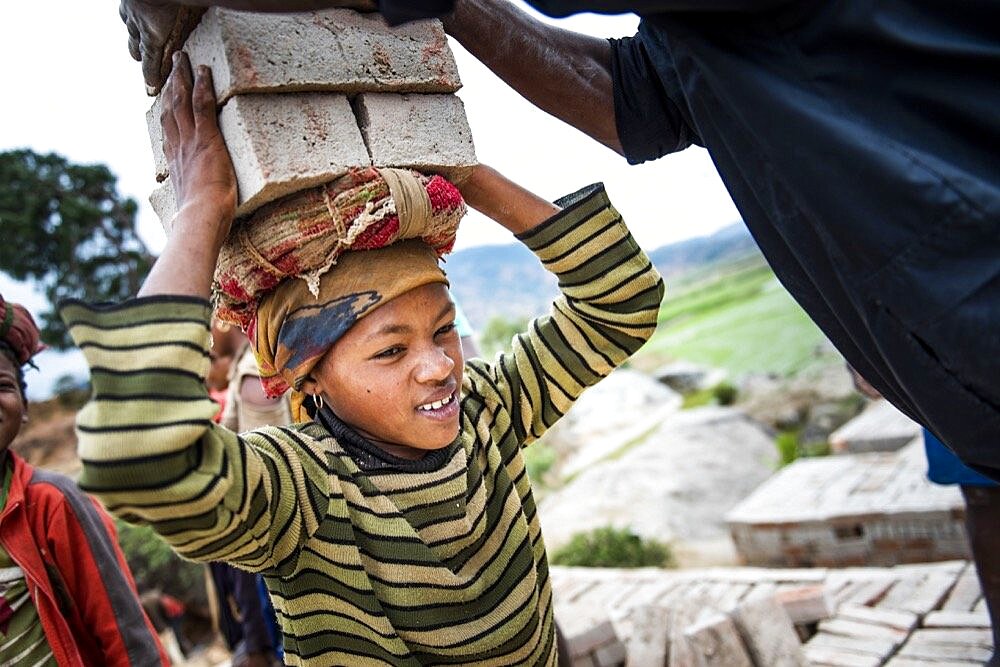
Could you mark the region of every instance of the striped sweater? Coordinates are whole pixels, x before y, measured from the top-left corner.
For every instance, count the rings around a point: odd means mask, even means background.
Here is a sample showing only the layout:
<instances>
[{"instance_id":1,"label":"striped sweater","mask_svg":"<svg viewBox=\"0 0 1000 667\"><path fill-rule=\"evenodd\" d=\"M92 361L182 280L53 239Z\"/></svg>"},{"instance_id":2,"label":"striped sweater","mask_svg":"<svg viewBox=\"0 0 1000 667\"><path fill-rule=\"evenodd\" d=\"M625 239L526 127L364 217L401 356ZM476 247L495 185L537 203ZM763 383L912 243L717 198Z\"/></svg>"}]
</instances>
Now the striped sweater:
<instances>
[{"instance_id":1,"label":"striped sweater","mask_svg":"<svg viewBox=\"0 0 1000 667\"><path fill-rule=\"evenodd\" d=\"M208 367L210 305L192 297L150 297L106 308L67 302L61 312L90 366L94 394L77 419L83 470L79 483L125 520L150 524L181 556L202 561L222 560L265 575L285 637L286 662L293 665L416 665L421 664L554 665L556 660L550 582L538 515L520 451L563 415L585 387L594 384L638 349L654 330L663 282L598 185L559 201L565 210L519 237L559 279L561 293L548 315L537 319L514 342L513 351L492 364L477 360L466 363L461 400L461 431L437 469L421 472L363 471L319 422L261 429L237 435L210 421L216 410L202 383Z\"/></svg>"}]
</instances>

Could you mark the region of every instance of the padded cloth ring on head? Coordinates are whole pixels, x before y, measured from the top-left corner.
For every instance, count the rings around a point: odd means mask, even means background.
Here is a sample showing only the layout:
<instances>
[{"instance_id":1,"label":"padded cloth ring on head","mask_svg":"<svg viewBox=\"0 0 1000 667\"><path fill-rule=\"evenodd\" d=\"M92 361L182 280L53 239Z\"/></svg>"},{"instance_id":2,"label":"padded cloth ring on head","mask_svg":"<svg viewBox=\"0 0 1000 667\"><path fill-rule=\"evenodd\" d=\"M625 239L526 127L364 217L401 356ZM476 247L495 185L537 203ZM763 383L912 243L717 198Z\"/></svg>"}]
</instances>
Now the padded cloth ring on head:
<instances>
[{"instance_id":1,"label":"padded cloth ring on head","mask_svg":"<svg viewBox=\"0 0 1000 667\"><path fill-rule=\"evenodd\" d=\"M23 366L36 354L46 348L40 341L40 333L30 313L21 304L9 303L0 295L0 342L4 343L14 354L19 365Z\"/></svg>"},{"instance_id":2,"label":"padded cloth ring on head","mask_svg":"<svg viewBox=\"0 0 1000 667\"><path fill-rule=\"evenodd\" d=\"M398 242L384 248L343 253L332 270L320 277L317 297L312 294L307 284L300 280L286 281L261 301L255 322L248 333L257 361L265 391L269 396L277 396L290 388L297 391L328 350L359 320L393 299L415 288L434 283L448 284L435 250L422 241L410 240ZM298 405L302 399L293 397L292 405Z\"/></svg>"},{"instance_id":3,"label":"padded cloth ring on head","mask_svg":"<svg viewBox=\"0 0 1000 667\"><path fill-rule=\"evenodd\" d=\"M360 168L353 170L332 182L294 194L261 208L250 217L235 224L221 251L215 275L214 297L217 318L249 331L259 302L272 290L290 278L306 283L313 295L317 294L319 278L347 251L381 248L403 239L421 239L440 255L450 251L466 207L457 188L441 176L432 176L405 169Z\"/></svg>"}]
</instances>

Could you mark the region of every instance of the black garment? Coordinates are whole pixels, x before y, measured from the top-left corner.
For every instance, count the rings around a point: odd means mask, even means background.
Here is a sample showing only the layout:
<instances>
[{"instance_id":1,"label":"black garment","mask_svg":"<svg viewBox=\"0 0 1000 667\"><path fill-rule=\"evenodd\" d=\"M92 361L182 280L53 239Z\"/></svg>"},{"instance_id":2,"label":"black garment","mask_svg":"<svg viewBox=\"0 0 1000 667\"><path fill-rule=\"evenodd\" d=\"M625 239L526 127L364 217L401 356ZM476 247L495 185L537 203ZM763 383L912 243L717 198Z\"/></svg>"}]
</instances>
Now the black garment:
<instances>
[{"instance_id":1,"label":"black garment","mask_svg":"<svg viewBox=\"0 0 1000 667\"><path fill-rule=\"evenodd\" d=\"M1000 3L872 2L797 2L757 15L675 13L644 17L637 37L612 42L616 114L620 138L630 161L636 163L696 144L706 146L745 220L782 282L854 367L889 400L937 434L967 462L1000 479L1000 50Z\"/></svg>"},{"instance_id":2,"label":"black garment","mask_svg":"<svg viewBox=\"0 0 1000 667\"><path fill-rule=\"evenodd\" d=\"M944 3L933 0L863 0L825 1L683 0L648 2L537 0L530 3L555 16L584 10L645 12L636 37L612 41L615 107L619 136L629 161L637 164L695 144L706 146L746 223L781 281L853 366L891 402L930 429L968 464L1000 480L1000 31L1000 3L990 0Z\"/></svg>"},{"instance_id":3,"label":"black garment","mask_svg":"<svg viewBox=\"0 0 1000 667\"><path fill-rule=\"evenodd\" d=\"M421 459L415 460L400 458L381 449L362 436L353 428L338 417L327 405L312 414L335 438L362 471L383 474L395 472L414 473L430 472L439 470L451 460L458 444L457 440L446 447L428 451Z\"/></svg>"}]
</instances>

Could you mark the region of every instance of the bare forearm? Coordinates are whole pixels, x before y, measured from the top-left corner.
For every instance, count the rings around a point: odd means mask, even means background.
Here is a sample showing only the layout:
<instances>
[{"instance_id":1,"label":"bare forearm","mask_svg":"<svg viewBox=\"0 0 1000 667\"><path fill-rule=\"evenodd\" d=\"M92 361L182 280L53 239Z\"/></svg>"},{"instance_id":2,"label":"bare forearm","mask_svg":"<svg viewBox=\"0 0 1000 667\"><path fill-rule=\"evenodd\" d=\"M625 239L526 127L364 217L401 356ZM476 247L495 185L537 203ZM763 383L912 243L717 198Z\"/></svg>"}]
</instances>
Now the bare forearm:
<instances>
[{"instance_id":1,"label":"bare forearm","mask_svg":"<svg viewBox=\"0 0 1000 667\"><path fill-rule=\"evenodd\" d=\"M176 217L167 243L139 291L138 296L143 297L158 295L179 295L209 298L216 263L224 237L220 235L228 228L228 222L208 219L220 215L206 208L190 207L181 210Z\"/></svg>"},{"instance_id":2,"label":"bare forearm","mask_svg":"<svg viewBox=\"0 0 1000 667\"><path fill-rule=\"evenodd\" d=\"M528 231L560 211L559 207L537 196L485 165L478 165L470 177L460 186L463 196L469 205L497 222L513 233L518 234Z\"/></svg>"},{"instance_id":3,"label":"bare forearm","mask_svg":"<svg viewBox=\"0 0 1000 667\"><path fill-rule=\"evenodd\" d=\"M611 48L607 40L565 30L537 21L505 0L456 0L454 12L443 19L446 31L516 91L541 109L577 128L618 153L622 151L615 124L611 67Z\"/></svg>"}]
</instances>

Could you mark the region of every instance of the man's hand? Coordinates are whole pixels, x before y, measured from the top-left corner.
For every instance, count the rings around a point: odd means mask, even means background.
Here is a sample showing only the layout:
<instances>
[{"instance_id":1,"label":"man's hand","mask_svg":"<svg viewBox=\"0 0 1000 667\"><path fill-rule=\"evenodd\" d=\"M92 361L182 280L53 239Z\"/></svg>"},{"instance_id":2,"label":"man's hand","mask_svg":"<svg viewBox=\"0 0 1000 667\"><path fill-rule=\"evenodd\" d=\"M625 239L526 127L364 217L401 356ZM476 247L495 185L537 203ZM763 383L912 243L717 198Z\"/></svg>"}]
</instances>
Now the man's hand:
<instances>
[{"instance_id":1,"label":"man's hand","mask_svg":"<svg viewBox=\"0 0 1000 667\"><path fill-rule=\"evenodd\" d=\"M338 7L356 9L360 11L374 11L378 8L375 0L185 0L184 5L167 0L121 0L119 12L128 29L130 53L135 60L141 61L148 94L157 95L170 73L173 54L180 49L209 6L219 6L232 9L265 12L284 12L307 11Z\"/></svg>"},{"instance_id":2,"label":"man's hand","mask_svg":"<svg viewBox=\"0 0 1000 667\"><path fill-rule=\"evenodd\" d=\"M180 49L187 37L197 24L205 10L204 8L184 6L163 0L121 0L119 13L127 28L129 36L129 52L134 59L141 62L148 95L157 95L170 73L173 53Z\"/></svg>"}]
</instances>

